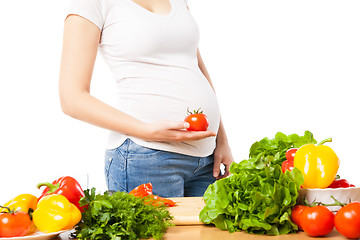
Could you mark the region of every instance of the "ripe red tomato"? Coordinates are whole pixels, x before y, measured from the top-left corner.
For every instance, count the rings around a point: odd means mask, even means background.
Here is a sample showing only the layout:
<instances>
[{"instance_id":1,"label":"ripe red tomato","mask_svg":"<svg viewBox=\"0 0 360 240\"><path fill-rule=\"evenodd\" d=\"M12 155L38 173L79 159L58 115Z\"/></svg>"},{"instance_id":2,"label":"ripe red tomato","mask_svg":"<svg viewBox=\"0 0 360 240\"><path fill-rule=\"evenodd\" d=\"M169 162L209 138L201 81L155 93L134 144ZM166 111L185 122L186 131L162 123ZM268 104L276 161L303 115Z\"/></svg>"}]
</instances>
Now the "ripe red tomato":
<instances>
[{"instance_id":1,"label":"ripe red tomato","mask_svg":"<svg viewBox=\"0 0 360 240\"><path fill-rule=\"evenodd\" d=\"M15 237L22 236L26 235L30 228L31 222L30 218L28 214L24 212L18 211L19 212L11 213L6 213L4 212L0 213L0 237Z\"/></svg>"},{"instance_id":2,"label":"ripe red tomato","mask_svg":"<svg viewBox=\"0 0 360 240\"><path fill-rule=\"evenodd\" d=\"M334 215L327 207L319 205L319 206L310 207L303 209L303 210L300 216L300 224L303 229L308 235L313 236L324 236L328 234L333 230L334 226Z\"/></svg>"},{"instance_id":3,"label":"ripe red tomato","mask_svg":"<svg viewBox=\"0 0 360 240\"><path fill-rule=\"evenodd\" d=\"M309 208L307 206L301 205L296 205L296 206L292 208L291 218L292 222L293 222L298 226L299 230L303 230L300 224L300 218L301 214L305 208Z\"/></svg>"},{"instance_id":4,"label":"ripe red tomato","mask_svg":"<svg viewBox=\"0 0 360 240\"><path fill-rule=\"evenodd\" d=\"M190 125L190 127L186 129L189 131L205 131L207 130L209 125L207 116L201 111L200 113L199 111L200 109L197 110L192 113L188 111L189 115L186 117L184 121L189 123Z\"/></svg>"},{"instance_id":5,"label":"ripe red tomato","mask_svg":"<svg viewBox=\"0 0 360 240\"><path fill-rule=\"evenodd\" d=\"M353 202L348 204L340 209L338 211L335 216L334 220L335 224L335 227L339 233L348 238L360 238L360 202Z\"/></svg>"},{"instance_id":6,"label":"ripe red tomato","mask_svg":"<svg viewBox=\"0 0 360 240\"><path fill-rule=\"evenodd\" d=\"M287 150L285 154L286 159L290 161L294 161L294 157L296 152L298 149L299 148L291 148Z\"/></svg>"}]
</instances>

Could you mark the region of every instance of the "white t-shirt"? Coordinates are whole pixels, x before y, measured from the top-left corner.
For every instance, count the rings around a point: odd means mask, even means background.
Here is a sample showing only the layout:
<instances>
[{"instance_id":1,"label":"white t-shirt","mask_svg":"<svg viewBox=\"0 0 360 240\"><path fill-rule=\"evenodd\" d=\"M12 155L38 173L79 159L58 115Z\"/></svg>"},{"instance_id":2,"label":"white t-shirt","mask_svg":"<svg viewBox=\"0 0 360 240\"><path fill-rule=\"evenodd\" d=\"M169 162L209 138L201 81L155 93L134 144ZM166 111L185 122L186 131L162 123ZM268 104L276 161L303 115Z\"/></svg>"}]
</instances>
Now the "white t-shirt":
<instances>
[{"instance_id":1,"label":"white t-shirt","mask_svg":"<svg viewBox=\"0 0 360 240\"><path fill-rule=\"evenodd\" d=\"M166 15L154 13L142 7L131 0L70 0L70 4L67 14L77 14L87 19L96 25L101 31L101 39L98 50L113 74L117 89L116 103L114 107L144 122L153 122L159 120L183 121L187 114L187 107L191 110L201 108L208 117L209 121L209 130L217 132L219 127L220 115L216 96L208 81L204 76L198 66L197 51L199 39L199 29L194 19L188 10L186 0L169 0L171 4L171 12ZM215 146L215 136L197 141L181 142L150 142L117 132L110 131L107 148L112 149L116 148L122 144L126 138L132 139L135 143L150 148L169 151L194 156L207 156L213 153Z\"/></svg>"}]
</instances>

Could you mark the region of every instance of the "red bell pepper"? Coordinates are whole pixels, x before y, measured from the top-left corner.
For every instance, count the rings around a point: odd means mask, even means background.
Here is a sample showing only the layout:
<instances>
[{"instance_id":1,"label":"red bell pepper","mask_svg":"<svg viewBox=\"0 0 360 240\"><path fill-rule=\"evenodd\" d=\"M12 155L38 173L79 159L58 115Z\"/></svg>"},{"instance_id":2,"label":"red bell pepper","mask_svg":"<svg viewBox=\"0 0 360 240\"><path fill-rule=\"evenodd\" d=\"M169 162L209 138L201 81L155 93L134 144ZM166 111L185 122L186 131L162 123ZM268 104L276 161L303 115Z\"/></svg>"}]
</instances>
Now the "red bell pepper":
<instances>
[{"instance_id":1,"label":"red bell pepper","mask_svg":"<svg viewBox=\"0 0 360 240\"><path fill-rule=\"evenodd\" d=\"M292 171L294 167L294 158L295 154L298 149L296 148L292 148L287 150L285 156L287 160L283 161L282 164L282 171L284 174L286 170Z\"/></svg>"},{"instance_id":2,"label":"red bell pepper","mask_svg":"<svg viewBox=\"0 0 360 240\"><path fill-rule=\"evenodd\" d=\"M47 182L38 184L37 187L39 190L42 186L46 186L46 187L43 191L41 196L38 199L39 202L42 197L52 194L59 194L64 196L72 203L81 211L83 212L85 207L87 206L81 206L80 208L79 200L83 197L85 196L83 191L80 185L77 181L77 180L72 177L68 176L67 176L59 178L51 183Z\"/></svg>"},{"instance_id":3,"label":"red bell pepper","mask_svg":"<svg viewBox=\"0 0 360 240\"><path fill-rule=\"evenodd\" d=\"M286 170L292 171L294 168L294 161L287 160L283 162L282 165L282 171L284 174Z\"/></svg>"},{"instance_id":4,"label":"red bell pepper","mask_svg":"<svg viewBox=\"0 0 360 240\"><path fill-rule=\"evenodd\" d=\"M355 185L351 184L345 179L336 179L326 188L342 188L355 187Z\"/></svg>"},{"instance_id":5,"label":"red bell pepper","mask_svg":"<svg viewBox=\"0 0 360 240\"><path fill-rule=\"evenodd\" d=\"M150 204L155 206L159 206L164 205L170 207L175 206L176 204L175 202L169 199L160 197L161 196L151 194L145 197L145 202L146 204Z\"/></svg>"},{"instance_id":6,"label":"red bell pepper","mask_svg":"<svg viewBox=\"0 0 360 240\"><path fill-rule=\"evenodd\" d=\"M145 198L145 203L148 203L157 206L161 205L165 205L171 207L176 205L177 204L173 201L169 199L163 198L159 196L155 195L153 195L153 187L151 183L145 183L147 184L142 184L138 186L131 191L130 190L129 194L139 197Z\"/></svg>"},{"instance_id":7,"label":"red bell pepper","mask_svg":"<svg viewBox=\"0 0 360 240\"><path fill-rule=\"evenodd\" d=\"M138 186L131 191L128 193L137 197L144 197L153 194L152 192L153 188L151 183L145 183L147 184L142 184Z\"/></svg>"}]
</instances>

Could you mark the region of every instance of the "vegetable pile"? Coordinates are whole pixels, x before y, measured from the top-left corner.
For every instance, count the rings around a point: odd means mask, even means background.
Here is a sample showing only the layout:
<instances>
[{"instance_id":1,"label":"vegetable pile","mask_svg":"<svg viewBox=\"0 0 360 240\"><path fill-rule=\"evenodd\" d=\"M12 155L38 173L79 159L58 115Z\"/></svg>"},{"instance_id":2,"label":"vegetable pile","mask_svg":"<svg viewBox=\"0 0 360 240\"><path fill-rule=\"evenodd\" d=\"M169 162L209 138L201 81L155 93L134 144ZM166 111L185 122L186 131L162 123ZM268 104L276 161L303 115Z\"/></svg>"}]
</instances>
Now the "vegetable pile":
<instances>
[{"instance_id":1,"label":"vegetable pile","mask_svg":"<svg viewBox=\"0 0 360 240\"><path fill-rule=\"evenodd\" d=\"M360 202L341 203L331 196L335 200L335 204L341 207L335 215L325 206L335 206L318 202L308 203L306 199L299 205L298 192L300 188L347 188L355 186L337 175L340 161L334 151L323 143L331 141L331 138L321 141L318 145L311 132L306 131L303 136L278 132L273 139L265 138L252 144L249 153L249 158L238 163L233 163L230 167L230 176L216 181L207 188L203 197L206 204L199 216L200 220L207 224L213 224L219 228L230 232L241 231L257 234L277 235L291 233L302 230L310 236L324 236L331 232L335 227L339 233L348 238L360 238ZM97 193L95 188L83 191L79 183L72 177L62 177L50 183L38 183L38 188L45 187L39 198L30 194L22 194L0 205L0 237L19 237L32 234L37 231L48 233L76 228L72 236L78 239L104 240L109 239L141 239L150 238L161 239L168 227L173 225L171 216L167 208L176 205L174 201L153 194L152 183L141 184L129 193L121 192L113 192ZM188 129L190 131L205 131L208 126L206 116L198 111L190 114L191 118L190 127L199 122L204 127Z\"/></svg>"},{"instance_id":2,"label":"vegetable pile","mask_svg":"<svg viewBox=\"0 0 360 240\"><path fill-rule=\"evenodd\" d=\"M316 141L311 132L306 131L302 137L296 134L286 135L278 131L274 139L265 138L252 144L248 159L238 163L233 163L230 168L231 176L220 180L209 186L204 195L206 205L200 213L200 220L207 224L213 223L218 228L232 232L244 230L249 233L275 235L297 232L298 226L291 219L292 208L296 205L299 189L306 181L306 187L316 186L328 187L334 180L339 166L337 156L329 147L322 145L325 141L321 142L319 146L315 146ZM306 168L306 162L313 159L308 156L314 156L321 159L322 168L318 169L316 160L310 162L310 172ZM326 174L320 174L325 168ZM321 176L327 176L323 180ZM327 162L327 158L332 158Z\"/></svg>"},{"instance_id":3,"label":"vegetable pile","mask_svg":"<svg viewBox=\"0 0 360 240\"><path fill-rule=\"evenodd\" d=\"M171 221L172 219L165 205L159 205L145 204L147 198L140 198L124 192L114 192L111 196L107 191L103 194L95 194L95 187L90 190L85 190L85 197L79 202L83 205L88 205L88 209L83 213L81 222L77 226L74 236L78 239L125 239L136 239L153 237L156 239L160 239L168 227L172 225Z\"/></svg>"},{"instance_id":4,"label":"vegetable pile","mask_svg":"<svg viewBox=\"0 0 360 240\"><path fill-rule=\"evenodd\" d=\"M15 237L28 236L38 231L45 233L49 233L73 229L76 225L76 230L74 234L78 239L130 239L151 238L160 239L168 227L172 225L172 217L166 207L177 205L173 201L153 194L151 183L142 184L134 189L129 193L121 192L99 194L95 194L95 188L83 191L77 180L69 176L65 176L56 180L51 183L42 183L38 184L38 188L45 186L39 198L31 194L22 194L12 199L6 203L0 206L0 238L5 237Z\"/></svg>"},{"instance_id":5,"label":"vegetable pile","mask_svg":"<svg viewBox=\"0 0 360 240\"><path fill-rule=\"evenodd\" d=\"M81 210L83 211L85 207L80 207L78 203L80 199L83 195L83 191L77 181L71 177L64 177L65 181L61 182L63 178L54 181L53 185L49 183L44 184L49 187L44 189L42 194L39 198L31 194L21 194L12 199L2 206L0 206L0 237L17 237L29 235L37 231L45 233L55 232L63 230L68 230L74 227L81 219Z\"/></svg>"}]
</instances>

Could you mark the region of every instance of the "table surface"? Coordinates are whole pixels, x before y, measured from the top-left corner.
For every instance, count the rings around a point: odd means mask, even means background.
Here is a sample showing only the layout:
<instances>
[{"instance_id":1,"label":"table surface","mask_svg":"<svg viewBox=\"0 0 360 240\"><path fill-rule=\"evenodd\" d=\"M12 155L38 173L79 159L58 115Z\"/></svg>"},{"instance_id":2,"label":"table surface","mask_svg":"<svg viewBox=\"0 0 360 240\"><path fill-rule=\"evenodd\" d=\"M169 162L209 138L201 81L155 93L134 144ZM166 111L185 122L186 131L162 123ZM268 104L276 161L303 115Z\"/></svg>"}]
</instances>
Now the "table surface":
<instances>
[{"instance_id":1,"label":"table surface","mask_svg":"<svg viewBox=\"0 0 360 240\"><path fill-rule=\"evenodd\" d=\"M175 226L169 228L164 236L163 240L184 240L188 239L195 240L260 240L265 238L271 240L296 240L315 239L317 238L309 237L305 232L299 232L295 234L288 234L277 236L258 235L252 234L248 234L244 232L240 232L230 233L229 232L220 230L213 226L207 225L191 225L187 226ZM321 237L321 240L344 240L348 239L341 235L334 229L331 233L324 237ZM53 239L62 240L71 240L68 232L62 234L58 237Z\"/></svg>"},{"instance_id":2,"label":"table surface","mask_svg":"<svg viewBox=\"0 0 360 240\"><path fill-rule=\"evenodd\" d=\"M169 228L164 236L163 240L215 240L255 240L260 240L266 238L273 240L293 240L316 239L309 236L305 233L301 231L295 234L287 234L278 236L258 235L241 232L230 233L227 231L220 230L213 225L206 225L201 222L198 217L201 210L205 204L202 198L198 197L193 197L191 198L171 198L177 203L176 207L169 208L170 213L175 217L174 222L177 225ZM344 240L348 239L339 234L335 228L331 233L324 237L321 237L321 240ZM66 232L54 239L70 240L69 232Z\"/></svg>"}]
</instances>

